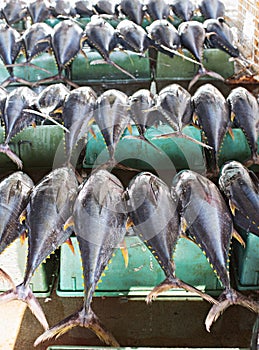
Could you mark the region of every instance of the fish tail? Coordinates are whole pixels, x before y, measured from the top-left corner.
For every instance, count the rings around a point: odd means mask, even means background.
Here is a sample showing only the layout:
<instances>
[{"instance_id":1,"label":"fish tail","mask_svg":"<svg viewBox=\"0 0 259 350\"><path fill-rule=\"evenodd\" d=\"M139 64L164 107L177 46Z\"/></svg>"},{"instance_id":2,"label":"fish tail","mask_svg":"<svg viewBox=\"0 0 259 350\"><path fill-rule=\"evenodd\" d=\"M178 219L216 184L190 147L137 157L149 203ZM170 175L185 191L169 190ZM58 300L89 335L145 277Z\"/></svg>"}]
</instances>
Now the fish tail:
<instances>
[{"instance_id":1,"label":"fish tail","mask_svg":"<svg viewBox=\"0 0 259 350\"><path fill-rule=\"evenodd\" d=\"M124 136L124 140L125 138L128 139L134 139L141 140L145 142L149 145L153 147L154 149L160 153L161 153L161 149L154 144L150 141L143 135L136 136L134 135L126 135L128 136ZM155 137L154 137L151 139L159 138L159 136ZM163 136L162 134L161 136Z\"/></svg>"},{"instance_id":2,"label":"fish tail","mask_svg":"<svg viewBox=\"0 0 259 350\"><path fill-rule=\"evenodd\" d=\"M194 77L190 82L188 86L188 90L190 90L195 83L200 79L200 77L207 75L216 79L223 81L225 81L225 79L219 74L213 71L205 69L204 66L200 66L197 73Z\"/></svg>"},{"instance_id":3,"label":"fish tail","mask_svg":"<svg viewBox=\"0 0 259 350\"><path fill-rule=\"evenodd\" d=\"M259 302L252 300L231 288L226 290L220 295L219 299L219 303L215 305L213 305L208 314L205 321L206 331L210 332L211 325L216 321L219 317L229 306L234 305L239 305L244 307L250 310L251 311L259 314Z\"/></svg>"},{"instance_id":4,"label":"fish tail","mask_svg":"<svg viewBox=\"0 0 259 350\"><path fill-rule=\"evenodd\" d=\"M199 145L205 148L212 149L212 147L198 140L194 139L194 138L187 135L179 131L175 132L174 132L162 135L155 136L154 138L159 138L157 139L163 138L161 139L166 138L177 137L186 139Z\"/></svg>"},{"instance_id":5,"label":"fish tail","mask_svg":"<svg viewBox=\"0 0 259 350\"><path fill-rule=\"evenodd\" d=\"M188 284L175 277L167 277L163 282L158 285L150 292L146 298L146 302L149 303L156 299L157 296L163 292L167 291L174 288L179 288L184 289L187 291L197 294L203 298L204 299L210 302L210 303L217 304L217 302L214 298L207 294Z\"/></svg>"},{"instance_id":6,"label":"fish tail","mask_svg":"<svg viewBox=\"0 0 259 350\"><path fill-rule=\"evenodd\" d=\"M140 169L137 169L126 166L118 162L114 159L111 159L106 162L96 167L92 173L97 172L95 171L103 170L112 169L116 167L117 168L128 171L135 171L139 172Z\"/></svg>"},{"instance_id":7,"label":"fish tail","mask_svg":"<svg viewBox=\"0 0 259 350\"><path fill-rule=\"evenodd\" d=\"M69 316L60 322L56 325L47 330L35 340L34 345L35 347L41 343L54 337L57 338L76 326L80 326L86 328L88 328L96 334L105 344L110 345L114 347L119 347L119 344L110 332L106 330L92 310L90 309L88 314L83 307L81 310Z\"/></svg>"},{"instance_id":8,"label":"fish tail","mask_svg":"<svg viewBox=\"0 0 259 350\"><path fill-rule=\"evenodd\" d=\"M20 169L22 169L23 165L21 159L10 149L9 145L5 144L1 144L0 147L0 153L6 154L17 166Z\"/></svg>"},{"instance_id":9,"label":"fish tail","mask_svg":"<svg viewBox=\"0 0 259 350\"><path fill-rule=\"evenodd\" d=\"M26 303L30 309L31 311L42 325L45 330L49 328L45 315L38 301L31 290L29 286L25 286L24 284L21 284L5 292L0 295L0 304L3 303L9 302L13 300L20 300Z\"/></svg>"}]
</instances>

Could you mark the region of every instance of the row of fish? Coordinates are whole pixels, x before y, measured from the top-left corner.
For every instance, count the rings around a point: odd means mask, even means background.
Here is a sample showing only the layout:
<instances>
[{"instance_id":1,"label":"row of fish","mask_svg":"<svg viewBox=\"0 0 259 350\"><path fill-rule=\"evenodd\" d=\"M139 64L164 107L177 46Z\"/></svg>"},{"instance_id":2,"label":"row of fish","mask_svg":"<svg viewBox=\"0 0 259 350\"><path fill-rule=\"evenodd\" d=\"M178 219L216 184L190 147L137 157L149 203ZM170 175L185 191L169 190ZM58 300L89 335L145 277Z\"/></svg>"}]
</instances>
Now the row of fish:
<instances>
[{"instance_id":1,"label":"row of fish","mask_svg":"<svg viewBox=\"0 0 259 350\"><path fill-rule=\"evenodd\" d=\"M101 16L93 15L90 21L85 25L70 19L64 20L55 25L54 28L43 22L35 23L21 34L17 30L5 23L0 23L0 56L10 76L0 84L4 87L13 82L30 85L36 85L61 79L72 86L77 87L75 83L68 78L71 74L71 63L80 52L87 57L87 51L82 49L84 45L98 51L103 60L92 61L91 64L98 64L105 63L114 66L132 79L137 79L132 74L110 59L110 54L116 50L131 51L143 57L149 49L154 48L171 57L177 55L196 64L198 68L198 73L190 83L190 87L203 75L208 75L221 80L225 79L217 73L205 69L202 62L204 47L221 49L231 56L242 60L246 64L244 59L240 55L239 50L235 47L232 31L223 18L209 19L202 23L195 21L182 22L177 30L168 20L164 19L155 21L149 26L145 28L127 19L121 20L115 28ZM58 71L57 75L46 77L34 83L14 75L14 67L18 65L30 65L37 69L47 70L32 63L33 58L48 50L53 52ZM24 63L15 62L22 49L26 59ZM182 48L186 48L195 59L191 58L178 51Z\"/></svg>"},{"instance_id":2,"label":"row of fish","mask_svg":"<svg viewBox=\"0 0 259 350\"><path fill-rule=\"evenodd\" d=\"M154 95L147 89L141 89L129 96L119 90L113 89L108 90L97 96L95 92L91 87L85 86L69 91L63 83L46 86L38 95L28 87L18 87L9 92L3 89L0 90L0 110L5 132L5 141L0 147L0 152L6 154L16 163L18 167L22 169L22 160L10 149L10 144L14 136L27 127L38 124L40 119L49 119L65 129L65 139L66 163L76 166L77 157L74 152L81 142L81 151L87 143L87 135L90 131L95 136L91 126L95 121L103 137L109 153L110 161L105 166L120 166L115 159L115 150L127 127L131 131L132 124L136 124L140 136L123 136L129 138L137 138L149 143L159 152L162 152L152 141L146 138L145 133L151 127L157 126L161 123L169 125L173 129L172 133L156 136L156 138L182 137L203 146L206 169L208 177L217 177L219 172L218 160L221 148L225 137L228 131L233 136L232 127L241 128L245 135L252 155L245 161L247 166L258 163L257 146L259 122L259 114L257 98L244 87L238 87L232 90L226 99L216 87L210 84L205 84L198 88L192 96L187 90L177 84L171 84L162 89L158 94ZM201 142L183 134L184 126L193 125L201 129ZM33 140L25 140L29 143Z\"/></svg>"},{"instance_id":3,"label":"row of fish","mask_svg":"<svg viewBox=\"0 0 259 350\"><path fill-rule=\"evenodd\" d=\"M12 284L12 288L0 295L0 303L17 299L26 302L46 331L35 342L35 346L41 342L63 333L76 326L89 328L103 341L108 345L119 346L117 340L103 326L91 308L92 297L98 282L114 251L122 242L128 229L132 226L134 232L148 247L165 273L165 280L151 291L146 298L147 303L153 301L161 292L174 288L181 288L196 293L213 305L208 313L205 323L208 332L212 324L227 307L236 304L241 305L259 314L259 303L243 295L232 288L228 269L230 248L232 237L236 238L243 244L243 240L234 228L234 224L259 236L258 229L259 224L257 213L259 208L258 193L259 181L255 174L235 160L224 165L219 182L220 188L229 200L229 208L218 188L212 181L191 170L184 170L175 175L169 188L159 177L147 172L140 173L133 178L125 191L118 178L105 170L94 171L79 188L75 175L71 169L64 167L53 170L35 186L25 173L19 172L14 173L0 182L1 206L7 210L1 212L1 251L23 232L28 236L28 253L26 269L23 282L15 287L11 278L2 269L0 274ZM45 315L30 288L30 280L38 266L56 249L69 238L72 232L76 234L79 244L83 267L84 287L84 303L81 309L49 329ZM173 258L173 252L181 235L196 243L206 255L208 260L224 288L218 300L177 278ZM127 252L123 247L125 257Z\"/></svg>"},{"instance_id":4,"label":"row of fish","mask_svg":"<svg viewBox=\"0 0 259 350\"><path fill-rule=\"evenodd\" d=\"M192 0L148 0L144 1L140 0L77 0L70 1L64 0L45 0L39 1L35 0L25 1L21 0L17 1L13 0L3 1L1 8L1 18L4 18L10 25L25 19L28 15L33 23L41 22L53 17L63 16L76 17L87 17L95 14L112 16L116 18L125 15L137 24L142 24L144 16L153 20L160 19L166 19L173 15L172 10L175 15L184 20L190 20L194 15L198 10L206 19L211 18L223 17L225 14L225 7L223 2L219 0L200 0L196 6Z\"/></svg>"}]
</instances>

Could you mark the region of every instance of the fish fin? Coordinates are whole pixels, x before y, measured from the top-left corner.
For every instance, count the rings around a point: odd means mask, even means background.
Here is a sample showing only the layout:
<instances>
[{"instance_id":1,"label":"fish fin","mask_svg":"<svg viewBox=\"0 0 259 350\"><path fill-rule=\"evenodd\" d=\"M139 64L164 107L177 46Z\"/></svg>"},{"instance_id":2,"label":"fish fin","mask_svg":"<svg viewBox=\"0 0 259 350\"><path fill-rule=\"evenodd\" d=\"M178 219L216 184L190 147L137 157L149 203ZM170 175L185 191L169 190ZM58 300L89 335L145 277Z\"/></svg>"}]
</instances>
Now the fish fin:
<instances>
[{"instance_id":1,"label":"fish fin","mask_svg":"<svg viewBox=\"0 0 259 350\"><path fill-rule=\"evenodd\" d=\"M24 221L25 221L27 217L27 211L25 208L20 215L19 218L20 225L21 223L22 225Z\"/></svg>"},{"instance_id":2,"label":"fish fin","mask_svg":"<svg viewBox=\"0 0 259 350\"><path fill-rule=\"evenodd\" d=\"M192 293L195 293L202 297L205 300L209 301L210 303L217 304L217 302L214 298L209 295L186 283L182 281L175 277L167 277L163 282L158 285L150 292L146 298L146 303L148 304L155 300L156 299L158 295L171 289L179 289L177 288L184 289Z\"/></svg>"},{"instance_id":3,"label":"fish fin","mask_svg":"<svg viewBox=\"0 0 259 350\"><path fill-rule=\"evenodd\" d=\"M245 248L246 245L245 242L239 233L234 229L232 233L232 237L233 237Z\"/></svg>"},{"instance_id":4,"label":"fish fin","mask_svg":"<svg viewBox=\"0 0 259 350\"><path fill-rule=\"evenodd\" d=\"M63 112L63 106L60 107L55 110L54 110L53 114L62 114Z\"/></svg>"},{"instance_id":5,"label":"fish fin","mask_svg":"<svg viewBox=\"0 0 259 350\"><path fill-rule=\"evenodd\" d=\"M186 219L183 217L181 217L181 223L180 221L181 230L184 234L186 233L188 226Z\"/></svg>"},{"instance_id":6,"label":"fish fin","mask_svg":"<svg viewBox=\"0 0 259 350\"><path fill-rule=\"evenodd\" d=\"M120 244L120 248L124 261L125 268L129 267L128 266L129 256L127 247L125 238Z\"/></svg>"},{"instance_id":7,"label":"fish fin","mask_svg":"<svg viewBox=\"0 0 259 350\"><path fill-rule=\"evenodd\" d=\"M130 227L134 226L134 224L132 218L128 216L126 223L126 231L128 231Z\"/></svg>"},{"instance_id":8,"label":"fish fin","mask_svg":"<svg viewBox=\"0 0 259 350\"><path fill-rule=\"evenodd\" d=\"M145 142L149 145L151 146L157 151L162 154L161 149L155 145L144 136L140 135L139 136L131 135L126 135L128 136L124 136L123 139L136 139L141 140ZM158 138L159 138L159 136L158 137L154 137L151 139ZM161 136L163 136L162 134Z\"/></svg>"},{"instance_id":9,"label":"fish fin","mask_svg":"<svg viewBox=\"0 0 259 350\"><path fill-rule=\"evenodd\" d=\"M206 69L202 66L201 66L198 71L197 73L190 82L188 86L188 91L192 88L195 83L200 79L200 77L208 75L209 76L222 81L226 81L225 80L221 75L217 73Z\"/></svg>"},{"instance_id":10,"label":"fish fin","mask_svg":"<svg viewBox=\"0 0 259 350\"><path fill-rule=\"evenodd\" d=\"M89 133L93 136L95 140L97 139L96 135L92 128L90 128L89 131Z\"/></svg>"},{"instance_id":11,"label":"fish fin","mask_svg":"<svg viewBox=\"0 0 259 350\"><path fill-rule=\"evenodd\" d=\"M24 302L27 304L31 311L42 325L45 330L49 327L44 313L39 303L29 286L24 286L24 284L22 283L14 288L9 290L5 292L0 295L0 304L3 303L9 302L13 300L19 300Z\"/></svg>"},{"instance_id":12,"label":"fish fin","mask_svg":"<svg viewBox=\"0 0 259 350\"><path fill-rule=\"evenodd\" d=\"M68 218L63 227L64 232L65 231L69 228L74 226L74 220L72 216Z\"/></svg>"},{"instance_id":13,"label":"fish fin","mask_svg":"<svg viewBox=\"0 0 259 350\"><path fill-rule=\"evenodd\" d=\"M170 133L162 135L155 136L154 138L164 138L177 137L186 139L199 145L205 148L209 149L213 149L214 148L210 146L191 137L181 132L172 132L174 133Z\"/></svg>"},{"instance_id":14,"label":"fish fin","mask_svg":"<svg viewBox=\"0 0 259 350\"><path fill-rule=\"evenodd\" d=\"M74 255L75 255L75 251L71 238L69 237L65 242L68 246L73 254Z\"/></svg>"},{"instance_id":15,"label":"fish fin","mask_svg":"<svg viewBox=\"0 0 259 350\"><path fill-rule=\"evenodd\" d=\"M27 233L25 229L20 235L20 240L22 246L24 244L27 237Z\"/></svg>"},{"instance_id":16,"label":"fish fin","mask_svg":"<svg viewBox=\"0 0 259 350\"><path fill-rule=\"evenodd\" d=\"M235 211L237 208L234 203L230 200L229 201L229 205L232 215L235 216Z\"/></svg>"},{"instance_id":17,"label":"fish fin","mask_svg":"<svg viewBox=\"0 0 259 350\"><path fill-rule=\"evenodd\" d=\"M200 129L197 124L199 120L199 117L198 116L194 111L193 115L192 120L194 124L194 126L198 127Z\"/></svg>"},{"instance_id":18,"label":"fish fin","mask_svg":"<svg viewBox=\"0 0 259 350\"><path fill-rule=\"evenodd\" d=\"M232 110L230 117L231 122L233 122L236 116L236 115Z\"/></svg>"},{"instance_id":19,"label":"fish fin","mask_svg":"<svg viewBox=\"0 0 259 350\"><path fill-rule=\"evenodd\" d=\"M110 332L106 330L92 310L90 310L87 314L84 308L79 311L69 316L60 322L56 325L47 330L35 340L34 345L35 347L41 343L54 337L57 338L65 333L71 329L77 326L88 328L96 334L99 338L101 340L108 345L115 347L119 347L119 344Z\"/></svg>"},{"instance_id":20,"label":"fish fin","mask_svg":"<svg viewBox=\"0 0 259 350\"><path fill-rule=\"evenodd\" d=\"M9 145L1 144L0 147L0 153L6 154L13 162L17 165L18 169L22 169L23 165L22 160L10 149Z\"/></svg>"},{"instance_id":21,"label":"fish fin","mask_svg":"<svg viewBox=\"0 0 259 350\"><path fill-rule=\"evenodd\" d=\"M132 135L132 125L129 123L128 122L127 128L130 134Z\"/></svg>"},{"instance_id":22,"label":"fish fin","mask_svg":"<svg viewBox=\"0 0 259 350\"><path fill-rule=\"evenodd\" d=\"M256 313L259 313L259 302L254 301L245 296L231 288L230 288L226 290L219 296L219 303L215 305L213 305L208 314L205 321L206 331L210 332L211 325L215 322L218 318L229 306L234 305L239 305L244 307Z\"/></svg>"},{"instance_id":23,"label":"fish fin","mask_svg":"<svg viewBox=\"0 0 259 350\"><path fill-rule=\"evenodd\" d=\"M6 280L10 285L13 289L14 291L16 288L16 287L12 279L9 275L9 274L4 271L4 270L0 268L0 278Z\"/></svg>"},{"instance_id":24,"label":"fish fin","mask_svg":"<svg viewBox=\"0 0 259 350\"><path fill-rule=\"evenodd\" d=\"M234 141L235 137L233 131L233 130L230 126L228 129L229 136L230 135L232 140Z\"/></svg>"}]
</instances>

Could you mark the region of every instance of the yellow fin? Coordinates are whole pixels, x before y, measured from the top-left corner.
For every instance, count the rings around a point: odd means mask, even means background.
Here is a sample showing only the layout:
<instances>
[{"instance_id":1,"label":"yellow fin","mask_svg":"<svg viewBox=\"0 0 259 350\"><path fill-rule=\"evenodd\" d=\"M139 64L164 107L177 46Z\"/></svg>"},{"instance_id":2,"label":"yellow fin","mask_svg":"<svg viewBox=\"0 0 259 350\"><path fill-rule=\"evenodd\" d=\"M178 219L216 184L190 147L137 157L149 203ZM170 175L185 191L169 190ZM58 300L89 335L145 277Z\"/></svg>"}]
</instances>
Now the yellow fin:
<instances>
[{"instance_id":1,"label":"yellow fin","mask_svg":"<svg viewBox=\"0 0 259 350\"><path fill-rule=\"evenodd\" d=\"M232 215L235 216L235 213L236 207L233 202L229 200L229 205Z\"/></svg>"},{"instance_id":2,"label":"yellow fin","mask_svg":"<svg viewBox=\"0 0 259 350\"><path fill-rule=\"evenodd\" d=\"M185 218L182 217L181 220L181 230L184 234L185 233L188 227L188 225Z\"/></svg>"},{"instance_id":3,"label":"yellow fin","mask_svg":"<svg viewBox=\"0 0 259 350\"><path fill-rule=\"evenodd\" d=\"M129 259L128 250L127 248L125 239L121 242L120 247L120 249L124 260L125 268L129 267L128 266L128 263Z\"/></svg>"},{"instance_id":4,"label":"yellow fin","mask_svg":"<svg viewBox=\"0 0 259 350\"><path fill-rule=\"evenodd\" d=\"M232 110L230 118L231 122L233 122L236 116L234 112Z\"/></svg>"},{"instance_id":5,"label":"yellow fin","mask_svg":"<svg viewBox=\"0 0 259 350\"><path fill-rule=\"evenodd\" d=\"M238 232L234 229L232 233L232 237L233 237L245 248L246 245L245 242Z\"/></svg>"},{"instance_id":6,"label":"yellow fin","mask_svg":"<svg viewBox=\"0 0 259 350\"><path fill-rule=\"evenodd\" d=\"M24 224L22 223L26 220L27 214L26 208L20 215L19 220L20 224Z\"/></svg>"},{"instance_id":7,"label":"yellow fin","mask_svg":"<svg viewBox=\"0 0 259 350\"><path fill-rule=\"evenodd\" d=\"M70 217L69 217L67 221L65 223L63 227L64 232L65 231L70 227L74 226L74 221L72 216Z\"/></svg>"},{"instance_id":8,"label":"yellow fin","mask_svg":"<svg viewBox=\"0 0 259 350\"><path fill-rule=\"evenodd\" d=\"M134 224L132 220L132 218L128 217L126 223L126 230L128 231L130 227L134 226Z\"/></svg>"}]
</instances>

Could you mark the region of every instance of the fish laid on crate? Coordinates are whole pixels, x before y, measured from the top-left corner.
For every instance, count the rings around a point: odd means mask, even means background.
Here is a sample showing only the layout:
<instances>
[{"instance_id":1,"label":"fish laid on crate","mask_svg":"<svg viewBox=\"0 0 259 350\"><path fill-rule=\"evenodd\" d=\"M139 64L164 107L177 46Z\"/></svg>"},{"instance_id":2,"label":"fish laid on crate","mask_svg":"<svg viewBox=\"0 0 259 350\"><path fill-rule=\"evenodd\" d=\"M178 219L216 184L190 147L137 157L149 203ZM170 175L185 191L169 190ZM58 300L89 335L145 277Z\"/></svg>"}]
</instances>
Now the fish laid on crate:
<instances>
[{"instance_id":1,"label":"fish laid on crate","mask_svg":"<svg viewBox=\"0 0 259 350\"><path fill-rule=\"evenodd\" d=\"M170 7L168 1L164 0L147 0L145 3L147 15L150 16L150 17L152 21L158 20L165 19L169 18L170 14Z\"/></svg>"},{"instance_id":2,"label":"fish laid on crate","mask_svg":"<svg viewBox=\"0 0 259 350\"><path fill-rule=\"evenodd\" d=\"M190 21L194 15L195 7L194 3L190 0L170 0L170 6L171 6L173 11L176 16L184 21Z\"/></svg>"},{"instance_id":3,"label":"fish laid on crate","mask_svg":"<svg viewBox=\"0 0 259 350\"><path fill-rule=\"evenodd\" d=\"M219 185L221 190L228 200L233 217L234 224L245 230L253 233L259 237L259 222L258 218L259 206L259 180L255 174L255 173L248 169L238 161L231 161L223 165L219 179Z\"/></svg>"},{"instance_id":4,"label":"fish laid on crate","mask_svg":"<svg viewBox=\"0 0 259 350\"><path fill-rule=\"evenodd\" d=\"M114 18L118 16L118 8L120 1L118 0L96 0L93 6L96 12L101 15L108 15L114 17Z\"/></svg>"},{"instance_id":5,"label":"fish laid on crate","mask_svg":"<svg viewBox=\"0 0 259 350\"><path fill-rule=\"evenodd\" d=\"M180 171L174 178L172 185L174 191L177 195L181 219L181 225L182 231L197 244L205 254L210 264L224 288L224 290L218 299L218 303L212 306L206 318L205 323L207 331L210 331L211 326L225 309L232 305L240 305L249 309L249 310L259 313L259 303L254 301L239 293L231 287L228 267L229 265L229 255L232 236L238 239L240 243L244 244L243 240L233 227L233 223L231 213L226 204L218 188L213 182L201 175L190 170Z\"/></svg>"},{"instance_id":6,"label":"fish laid on crate","mask_svg":"<svg viewBox=\"0 0 259 350\"><path fill-rule=\"evenodd\" d=\"M160 138L181 137L198 144L206 148L212 149L212 147L189 136L183 133L183 128L186 126L191 124L193 112L190 93L180 85L175 83L167 86L160 91L156 99L156 108L159 113L160 120L173 128L174 132L154 137L156 138Z\"/></svg>"},{"instance_id":7,"label":"fish laid on crate","mask_svg":"<svg viewBox=\"0 0 259 350\"><path fill-rule=\"evenodd\" d=\"M216 48L221 50L227 53L232 57L238 58L240 54L238 48L234 46L233 40L234 42L233 34L230 27L227 24L224 19L220 17L216 19L209 19L203 22L203 26L206 32L206 39L205 43L207 47L212 48Z\"/></svg>"},{"instance_id":8,"label":"fish laid on crate","mask_svg":"<svg viewBox=\"0 0 259 350\"><path fill-rule=\"evenodd\" d=\"M120 11L131 21L139 25L142 25L145 13L144 5L142 1L138 0L121 0L119 7Z\"/></svg>"},{"instance_id":9,"label":"fish laid on crate","mask_svg":"<svg viewBox=\"0 0 259 350\"><path fill-rule=\"evenodd\" d=\"M205 69L202 63L204 48L204 44L206 36L205 30L202 23L195 21L189 21L179 24L178 30L180 37L181 45L189 51L193 55L199 66L198 70L196 74L189 84L188 89L190 89L197 81L201 76L208 75L214 78L224 81L224 78L219 74L215 72Z\"/></svg>"},{"instance_id":10,"label":"fish laid on crate","mask_svg":"<svg viewBox=\"0 0 259 350\"><path fill-rule=\"evenodd\" d=\"M17 168L22 168L22 161L18 155L17 155L11 150L9 145L12 141L13 137L19 133L25 128L33 124L35 120L35 116L31 114L30 115L23 110L32 106L37 95L33 90L26 86L22 86L16 88L9 93L6 99L4 111L2 118L3 118L5 131L5 139L3 144L0 144L0 152L5 154L19 167Z\"/></svg>"},{"instance_id":11,"label":"fish laid on crate","mask_svg":"<svg viewBox=\"0 0 259 350\"><path fill-rule=\"evenodd\" d=\"M51 338L60 336L72 328L78 326L88 328L92 331L105 343L112 346L118 347L119 345L115 338L103 326L93 311L91 307L92 298L98 282L108 263L111 258L115 248L119 246L126 233L126 225L127 215L124 202L122 197L124 192L123 186L117 178L105 170L99 170L90 176L81 189L75 202L72 216L65 226L73 225L79 244L83 268L84 286L84 306L77 312L68 317L49 329L36 339L34 346Z\"/></svg>"},{"instance_id":12,"label":"fish laid on crate","mask_svg":"<svg viewBox=\"0 0 259 350\"><path fill-rule=\"evenodd\" d=\"M111 89L106 91L99 96L96 101L96 106L94 114L94 118L101 132L109 154L109 160L104 164L100 166L103 168L113 167L116 166L125 169L131 170L130 169L117 162L115 158L115 151L118 144L122 136L124 131L129 125L130 120L129 109L129 101L128 96L124 93L115 89Z\"/></svg>"},{"instance_id":13,"label":"fish laid on crate","mask_svg":"<svg viewBox=\"0 0 259 350\"><path fill-rule=\"evenodd\" d=\"M240 86L236 88L231 91L227 98L227 102L229 103L231 114L231 120L233 120L234 126L242 129L247 140L251 153L251 157L245 161L245 165L249 166L253 164L259 164L258 150L258 146L257 142L259 133L259 106L256 97L245 88Z\"/></svg>"},{"instance_id":14,"label":"fish laid on crate","mask_svg":"<svg viewBox=\"0 0 259 350\"><path fill-rule=\"evenodd\" d=\"M30 193L34 185L32 179L26 174L20 171L13 173L0 181L0 254L17 238L20 236L23 238L23 225L20 224L19 219L20 215L23 211L27 205L29 198Z\"/></svg>"},{"instance_id":15,"label":"fish laid on crate","mask_svg":"<svg viewBox=\"0 0 259 350\"><path fill-rule=\"evenodd\" d=\"M205 19L211 19L209 18L216 19L219 17L224 17L225 15L225 6L223 2L219 0L200 0L198 3L198 7L202 15Z\"/></svg>"},{"instance_id":16,"label":"fish laid on crate","mask_svg":"<svg viewBox=\"0 0 259 350\"><path fill-rule=\"evenodd\" d=\"M76 15L76 13L74 1L62 0L54 0L56 1L51 1L49 7L52 16L57 17L61 16L60 17L64 16L65 18L70 17L75 17Z\"/></svg>"},{"instance_id":17,"label":"fish laid on crate","mask_svg":"<svg viewBox=\"0 0 259 350\"><path fill-rule=\"evenodd\" d=\"M0 295L0 304L14 300L20 300L27 303L32 312L46 330L49 327L43 311L39 303L35 297L30 287L30 282L33 275L38 266L48 258L50 254L69 238L71 234L71 230L63 231L63 225L70 216L73 204L77 194L78 186L74 172L70 169L66 168L59 168L54 170L46 176L34 187L29 199L28 204L20 217L20 221L25 221L25 225L28 231L28 253L25 273L23 282L20 285L16 286Z\"/></svg>"},{"instance_id":18,"label":"fish laid on crate","mask_svg":"<svg viewBox=\"0 0 259 350\"><path fill-rule=\"evenodd\" d=\"M130 118L134 121L140 136L125 136L125 138L136 138L142 140L146 142L156 149L157 149L155 145L148 140L145 136L146 131L151 127L156 124L159 120L158 116L159 112L154 109L155 104L154 97L150 90L146 89L139 89L129 97Z\"/></svg>"},{"instance_id":19,"label":"fish laid on crate","mask_svg":"<svg viewBox=\"0 0 259 350\"><path fill-rule=\"evenodd\" d=\"M91 61L91 65L96 64L105 63L110 65L116 68L122 72L126 75L130 76L131 78L135 79L135 77L120 66L110 59L110 53L116 48L118 44L118 40L117 33L111 24L99 16L95 15L91 17L91 21L85 26L82 37L82 42L86 41L88 45L92 48L96 49L102 57L104 59L102 60Z\"/></svg>"},{"instance_id":20,"label":"fish laid on crate","mask_svg":"<svg viewBox=\"0 0 259 350\"><path fill-rule=\"evenodd\" d=\"M65 141L66 159L67 165L73 164L75 168L74 160L72 158L73 153L81 140L83 140L83 144L79 151L80 152L85 145L87 141L87 133L91 127L91 123L94 117L94 112L95 104L97 97L93 89L87 86L83 86L76 89L72 90L65 100L63 110L62 117L65 127L70 131L67 133L65 133ZM78 155L76 156L75 162L77 161Z\"/></svg>"},{"instance_id":21,"label":"fish laid on crate","mask_svg":"<svg viewBox=\"0 0 259 350\"><path fill-rule=\"evenodd\" d=\"M27 14L26 2L14 0L9 0L2 3L1 4L1 18L4 18L9 25L12 25L24 19Z\"/></svg>"},{"instance_id":22,"label":"fish laid on crate","mask_svg":"<svg viewBox=\"0 0 259 350\"><path fill-rule=\"evenodd\" d=\"M69 78L65 77L62 73L64 70L68 71L68 75L70 75L70 65L81 49L81 40L83 32L83 29L76 23L72 20L68 19L60 22L54 26L50 40L51 48L54 54L58 70L58 74L54 76L41 79L34 84L41 84L51 82L57 80L61 80L75 88L79 87Z\"/></svg>"},{"instance_id":23,"label":"fish laid on crate","mask_svg":"<svg viewBox=\"0 0 259 350\"><path fill-rule=\"evenodd\" d=\"M31 0L27 5L27 10L31 18L32 23L43 22L49 18L50 16L50 11L49 4L48 0L40 0L42 1L35 0Z\"/></svg>"},{"instance_id":24,"label":"fish laid on crate","mask_svg":"<svg viewBox=\"0 0 259 350\"><path fill-rule=\"evenodd\" d=\"M230 127L231 120L230 119L228 105L225 98L217 88L211 84L204 84L196 90L195 94L192 97L194 111L193 118L193 122L200 127L202 134L202 141L203 141L214 149L210 150L204 149L205 160L207 175L210 177L216 177L219 172L218 158L224 138L228 130L231 130Z\"/></svg>"},{"instance_id":25,"label":"fish laid on crate","mask_svg":"<svg viewBox=\"0 0 259 350\"><path fill-rule=\"evenodd\" d=\"M75 3L75 9L77 14L81 17L89 17L94 14L95 14L95 11L93 7L93 2L90 0L75 0L74 5Z\"/></svg>"},{"instance_id":26,"label":"fish laid on crate","mask_svg":"<svg viewBox=\"0 0 259 350\"><path fill-rule=\"evenodd\" d=\"M124 196L127 206L129 218L127 222L127 227L133 226L133 231L137 234L150 250L165 273L166 279L149 293L146 299L147 304L151 302L161 293L173 288L181 288L191 292L197 294L206 300L212 303L216 302L212 297L192 286L182 281L175 276L175 265L172 258L173 252L180 237L180 226L179 215L177 209L177 204L173 200L168 186L160 179L151 173L144 172L137 175L132 179Z\"/></svg>"}]
</instances>

